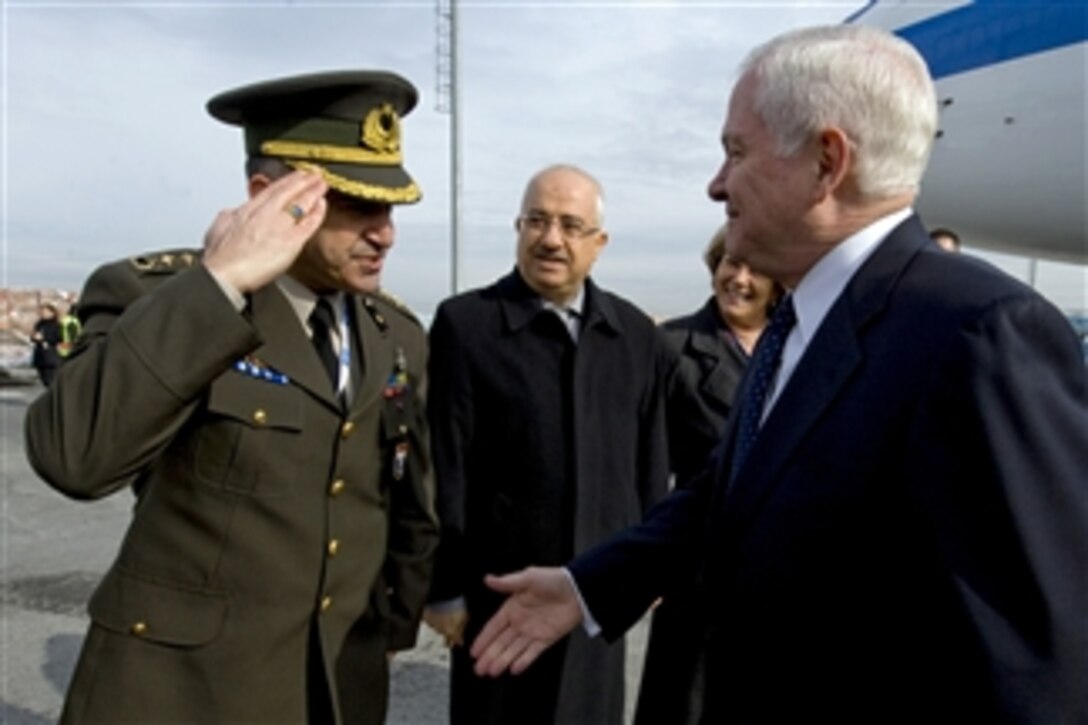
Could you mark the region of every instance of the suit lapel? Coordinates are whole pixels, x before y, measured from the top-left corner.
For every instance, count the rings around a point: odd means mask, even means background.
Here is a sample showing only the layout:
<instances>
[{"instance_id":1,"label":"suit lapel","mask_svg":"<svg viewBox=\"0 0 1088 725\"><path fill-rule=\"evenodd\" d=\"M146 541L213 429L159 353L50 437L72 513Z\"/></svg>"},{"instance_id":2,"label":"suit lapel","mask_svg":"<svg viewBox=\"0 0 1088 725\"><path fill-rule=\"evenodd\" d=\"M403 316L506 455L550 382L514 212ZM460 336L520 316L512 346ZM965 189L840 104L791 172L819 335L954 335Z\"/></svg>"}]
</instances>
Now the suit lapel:
<instances>
[{"instance_id":1,"label":"suit lapel","mask_svg":"<svg viewBox=\"0 0 1088 725\"><path fill-rule=\"evenodd\" d=\"M287 375L293 383L306 390L312 395L334 407L338 407L328 376L301 325L296 314L283 294L275 284L269 284L253 293L250 298L250 315L264 342L252 355L266 365Z\"/></svg>"},{"instance_id":2,"label":"suit lapel","mask_svg":"<svg viewBox=\"0 0 1088 725\"><path fill-rule=\"evenodd\" d=\"M860 336L882 311L901 274L926 241L925 231L917 217L911 217L893 231L872 254L830 308L769 415L746 463L724 496L726 521L734 524L754 517L781 480L783 469L793 463L796 450L847 385L864 358ZM725 460L719 475L719 486L728 482L729 461ZM726 436L731 452L737 421L731 420ZM737 393L739 401L747 384L747 376L744 385Z\"/></svg>"},{"instance_id":3,"label":"suit lapel","mask_svg":"<svg viewBox=\"0 0 1088 725\"><path fill-rule=\"evenodd\" d=\"M726 497L726 511L734 517L752 518L780 480L780 472L790 462L797 447L838 395L862 359L854 325L847 306L841 300L833 305L766 420L744 466L728 490ZM728 480L728 468L723 475Z\"/></svg>"}]
</instances>

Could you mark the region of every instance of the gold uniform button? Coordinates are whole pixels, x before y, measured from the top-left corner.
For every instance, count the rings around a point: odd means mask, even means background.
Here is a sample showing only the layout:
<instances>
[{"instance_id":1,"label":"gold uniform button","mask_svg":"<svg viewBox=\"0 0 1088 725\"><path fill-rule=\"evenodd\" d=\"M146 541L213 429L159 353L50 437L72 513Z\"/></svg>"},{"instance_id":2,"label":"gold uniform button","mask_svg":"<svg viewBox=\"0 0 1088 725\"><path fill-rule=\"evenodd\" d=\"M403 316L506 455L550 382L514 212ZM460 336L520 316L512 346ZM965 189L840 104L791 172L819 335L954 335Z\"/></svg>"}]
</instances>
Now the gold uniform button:
<instances>
[{"instance_id":1,"label":"gold uniform button","mask_svg":"<svg viewBox=\"0 0 1088 725\"><path fill-rule=\"evenodd\" d=\"M402 424L398 426L398 431L401 435L405 435L408 433L408 429L407 425Z\"/></svg>"},{"instance_id":2,"label":"gold uniform button","mask_svg":"<svg viewBox=\"0 0 1088 725\"><path fill-rule=\"evenodd\" d=\"M331 539L328 543L327 547L328 555L332 557L336 556L339 550L340 545L338 539Z\"/></svg>"},{"instance_id":3,"label":"gold uniform button","mask_svg":"<svg viewBox=\"0 0 1088 725\"><path fill-rule=\"evenodd\" d=\"M131 627L131 631L133 635L140 637L144 636L147 633L148 627L146 623L142 621L139 621L134 623Z\"/></svg>"},{"instance_id":4,"label":"gold uniform button","mask_svg":"<svg viewBox=\"0 0 1088 725\"><path fill-rule=\"evenodd\" d=\"M331 596L326 595L321 599L320 606L320 612L326 612L331 606L333 601Z\"/></svg>"},{"instance_id":5,"label":"gold uniform button","mask_svg":"<svg viewBox=\"0 0 1088 725\"><path fill-rule=\"evenodd\" d=\"M342 425L341 432L341 437L346 440L353 432L355 428L355 424L351 421L347 421Z\"/></svg>"},{"instance_id":6,"label":"gold uniform button","mask_svg":"<svg viewBox=\"0 0 1088 725\"><path fill-rule=\"evenodd\" d=\"M344 489L346 485L343 479L336 479L330 484L329 491L330 496L336 496L340 494Z\"/></svg>"},{"instance_id":7,"label":"gold uniform button","mask_svg":"<svg viewBox=\"0 0 1088 725\"><path fill-rule=\"evenodd\" d=\"M255 424L262 426L266 424L268 419L268 415L266 411L262 409L258 409L253 412L252 418Z\"/></svg>"}]
</instances>

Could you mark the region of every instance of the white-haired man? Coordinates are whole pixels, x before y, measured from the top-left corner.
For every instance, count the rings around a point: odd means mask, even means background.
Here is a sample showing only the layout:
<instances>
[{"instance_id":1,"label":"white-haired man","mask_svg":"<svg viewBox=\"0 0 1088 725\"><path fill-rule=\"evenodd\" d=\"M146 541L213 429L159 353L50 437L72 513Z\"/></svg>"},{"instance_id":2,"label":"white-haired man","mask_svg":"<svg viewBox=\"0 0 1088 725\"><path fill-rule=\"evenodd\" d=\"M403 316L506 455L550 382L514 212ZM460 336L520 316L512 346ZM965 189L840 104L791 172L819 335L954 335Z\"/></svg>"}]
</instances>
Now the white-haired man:
<instances>
[{"instance_id":1,"label":"white-haired man","mask_svg":"<svg viewBox=\"0 0 1088 725\"><path fill-rule=\"evenodd\" d=\"M709 185L710 197L727 204L733 254L783 283L790 292L763 336L738 395L739 406L717 456L699 482L655 508L644 523L558 569L533 569L488 581L493 588L512 595L473 645L479 672L521 671L560 633L584 620L610 639L631 625L652 601L701 569L714 620L707 650L704 722L1084 722L1088 717L1088 579L1083 572L1088 543L1088 396L1075 336L1059 312L1030 289L976 260L940 252L910 209L931 149L937 118L934 89L924 62L912 47L882 30L840 25L796 31L770 41L749 55L734 89L722 139L728 159Z\"/></svg>"}]
</instances>

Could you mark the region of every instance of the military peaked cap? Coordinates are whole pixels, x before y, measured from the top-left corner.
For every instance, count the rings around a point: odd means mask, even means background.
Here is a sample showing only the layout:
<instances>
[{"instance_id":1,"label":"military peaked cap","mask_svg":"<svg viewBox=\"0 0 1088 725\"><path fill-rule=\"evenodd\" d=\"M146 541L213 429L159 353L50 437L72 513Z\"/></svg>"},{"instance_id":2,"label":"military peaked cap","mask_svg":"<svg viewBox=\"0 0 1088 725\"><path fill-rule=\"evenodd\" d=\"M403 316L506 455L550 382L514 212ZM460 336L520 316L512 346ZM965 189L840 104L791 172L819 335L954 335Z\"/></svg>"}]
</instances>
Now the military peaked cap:
<instances>
[{"instance_id":1,"label":"military peaked cap","mask_svg":"<svg viewBox=\"0 0 1088 725\"><path fill-rule=\"evenodd\" d=\"M421 191L402 165L400 119L411 111L417 102L418 92L409 81L393 73L377 71L340 71L296 76L249 85L221 93L207 102L209 114L221 121L244 128L247 155L281 158L288 166L319 171L332 189L356 198L389 203L412 203L420 199Z\"/></svg>"}]
</instances>

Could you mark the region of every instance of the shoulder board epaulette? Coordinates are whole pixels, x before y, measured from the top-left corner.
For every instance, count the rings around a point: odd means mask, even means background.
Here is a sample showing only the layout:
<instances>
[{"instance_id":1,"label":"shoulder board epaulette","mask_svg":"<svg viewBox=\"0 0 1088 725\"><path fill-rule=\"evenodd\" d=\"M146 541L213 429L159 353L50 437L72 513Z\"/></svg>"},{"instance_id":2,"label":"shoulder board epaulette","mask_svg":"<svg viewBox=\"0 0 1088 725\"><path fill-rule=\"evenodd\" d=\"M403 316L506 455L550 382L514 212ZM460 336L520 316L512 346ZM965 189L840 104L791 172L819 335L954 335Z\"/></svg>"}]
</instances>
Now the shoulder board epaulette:
<instances>
[{"instance_id":1,"label":"shoulder board epaulette","mask_svg":"<svg viewBox=\"0 0 1088 725\"><path fill-rule=\"evenodd\" d=\"M376 312L372 310L374 305L366 303L375 300L385 303L385 305L392 308L416 324L421 326L423 325L406 304L394 295L384 290L379 289L366 298L364 305L374 316ZM384 322L375 317L375 322L380 326L384 326ZM380 313L376 314L380 317Z\"/></svg>"},{"instance_id":2,"label":"shoulder board epaulette","mask_svg":"<svg viewBox=\"0 0 1088 725\"><path fill-rule=\"evenodd\" d=\"M196 264L201 259L201 251L196 249L179 249L174 250L154 252L131 257L128 261L138 272L147 274L166 273L171 273L183 270Z\"/></svg>"}]
</instances>

